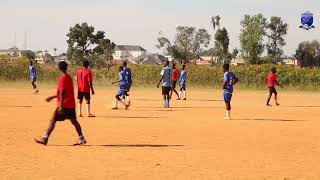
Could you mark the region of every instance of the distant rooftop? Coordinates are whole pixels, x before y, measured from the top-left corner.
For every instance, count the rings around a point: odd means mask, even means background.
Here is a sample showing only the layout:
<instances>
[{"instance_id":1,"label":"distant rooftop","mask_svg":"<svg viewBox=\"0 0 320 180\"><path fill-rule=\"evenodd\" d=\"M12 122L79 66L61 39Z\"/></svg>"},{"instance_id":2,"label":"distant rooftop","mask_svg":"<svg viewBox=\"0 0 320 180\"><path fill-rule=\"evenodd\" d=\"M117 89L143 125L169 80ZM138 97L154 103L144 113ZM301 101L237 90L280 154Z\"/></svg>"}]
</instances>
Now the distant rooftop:
<instances>
[{"instance_id":1,"label":"distant rooftop","mask_svg":"<svg viewBox=\"0 0 320 180\"><path fill-rule=\"evenodd\" d=\"M130 51L146 51L145 49L140 46L126 45L117 45L115 48L115 50Z\"/></svg>"}]
</instances>

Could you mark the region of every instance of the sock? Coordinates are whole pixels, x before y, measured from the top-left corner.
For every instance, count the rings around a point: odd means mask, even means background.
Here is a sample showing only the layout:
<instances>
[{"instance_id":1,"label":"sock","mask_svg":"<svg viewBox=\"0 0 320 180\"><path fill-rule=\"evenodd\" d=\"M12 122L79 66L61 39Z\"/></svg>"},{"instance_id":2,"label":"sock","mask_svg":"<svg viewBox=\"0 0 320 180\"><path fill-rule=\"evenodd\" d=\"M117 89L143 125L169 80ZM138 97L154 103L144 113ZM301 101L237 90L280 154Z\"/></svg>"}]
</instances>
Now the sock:
<instances>
[{"instance_id":1,"label":"sock","mask_svg":"<svg viewBox=\"0 0 320 180\"><path fill-rule=\"evenodd\" d=\"M163 105L166 106L166 96L164 94L163 99Z\"/></svg>"},{"instance_id":2,"label":"sock","mask_svg":"<svg viewBox=\"0 0 320 180\"><path fill-rule=\"evenodd\" d=\"M82 115L82 104L80 103L78 103L78 107L79 115Z\"/></svg>"},{"instance_id":3,"label":"sock","mask_svg":"<svg viewBox=\"0 0 320 180\"><path fill-rule=\"evenodd\" d=\"M181 90L179 93L179 98L181 98L182 92Z\"/></svg>"},{"instance_id":4,"label":"sock","mask_svg":"<svg viewBox=\"0 0 320 180\"><path fill-rule=\"evenodd\" d=\"M114 105L113 107L117 108L117 106L118 100L116 99L115 98Z\"/></svg>"},{"instance_id":5,"label":"sock","mask_svg":"<svg viewBox=\"0 0 320 180\"><path fill-rule=\"evenodd\" d=\"M87 114L88 117L90 114L90 104L86 104Z\"/></svg>"},{"instance_id":6,"label":"sock","mask_svg":"<svg viewBox=\"0 0 320 180\"><path fill-rule=\"evenodd\" d=\"M230 113L231 111L230 110L226 110L226 117L230 117Z\"/></svg>"},{"instance_id":7,"label":"sock","mask_svg":"<svg viewBox=\"0 0 320 180\"><path fill-rule=\"evenodd\" d=\"M128 104L129 106L130 104L130 100L129 96L126 96L126 100Z\"/></svg>"},{"instance_id":8,"label":"sock","mask_svg":"<svg viewBox=\"0 0 320 180\"><path fill-rule=\"evenodd\" d=\"M183 91L184 97L185 99L186 97L186 91Z\"/></svg>"},{"instance_id":9,"label":"sock","mask_svg":"<svg viewBox=\"0 0 320 180\"><path fill-rule=\"evenodd\" d=\"M44 134L43 137L44 139L48 139L50 137L46 134Z\"/></svg>"}]
</instances>

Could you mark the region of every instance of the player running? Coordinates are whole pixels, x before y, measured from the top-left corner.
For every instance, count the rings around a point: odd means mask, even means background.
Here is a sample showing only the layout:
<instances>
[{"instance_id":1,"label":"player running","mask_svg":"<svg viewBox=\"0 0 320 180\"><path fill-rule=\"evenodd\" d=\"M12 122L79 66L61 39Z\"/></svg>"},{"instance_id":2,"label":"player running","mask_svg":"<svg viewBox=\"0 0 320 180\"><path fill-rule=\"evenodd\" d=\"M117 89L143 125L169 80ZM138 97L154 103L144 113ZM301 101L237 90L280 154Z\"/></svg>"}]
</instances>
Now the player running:
<instances>
[{"instance_id":1,"label":"player running","mask_svg":"<svg viewBox=\"0 0 320 180\"><path fill-rule=\"evenodd\" d=\"M78 103L79 117L82 117L82 104L84 97L86 101L87 118L88 117L95 117L95 115L91 114L90 111L90 100L91 98L90 93L90 89L93 96L94 94L93 81L92 74L91 70L87 67L89 67L89 61L85 60L83 63L83 67L77 71L76 78L77 78L78 92L78 97L77 97L79 101Z\"/></svg>"},{"instance_id":2,"label":"player running","mask_svg":"<svg viewBox=\"0 0 320 180\"><path fill-rule=\"evenodd\" d=\"M124 61L123 64L123 70L125 74L126 80L128 84L127 88L127 92L126 95L123 95L123 99L126 99L127 102L130 102L129 94L128 93L130 90L133 82L132 81L132 76L131 69L127 67L127 62Z\"/></svg>"},{"instance_id":3,"label":"player running","mask_svg":"<svg viewBox=\"0 0 320 180\"><path fill-rule=\"evenodd\" d=\"M176 88L176 84L178 79L180 75L179 71L178 70L175 66L175 63L173 63L172 66L173 72L171 78L171 85L170 100L172 97L172 93L175 92L175 93L178 97L177 100L179 100L179 95L175 88Z\"/></svg>"},{"instance_id":4,"label":"player running","mask_svg":"<svg viewBox=\"0 0 320 180\"><path fill-rule=\"evenodd\" d=\"M238 79L233 72L229 71L229 64L224 64L223 67L224 76L223 91L224 100L226 105L226 115L224 119L229 120L231 119L230 115L231 111L231 102L233 90L233 85L237 83L238 81Z\"/></svg>"},{"instance_id":5,"label":"player running","mask_svg":"<svg viewBox=\"0 0 320 180\"><path fill-rule=\"evenodd\" d=\"M58 65L59 69L62 73L58 81L57 92L58 93L54 96L49 97L45 100L49 103L52 99L57 98L57 107L51 120L48 128L46 132L43 137L36 139L35 138L35 142L40 144L47 145L50 135L54 129L55 125L57 121L63 121L66 119L70 119L77 132L79 136L79 137L78 141L73 145L81 145L86 144L86 141L83 135L79 122L77 121L75 107L75 100L74 95L73 82L71 76L67 73L67 69L68 65L65 61L61 61Z\"/></svg>"},{"instance_id":6,"label":"player running","mask_svg":"<svg viewBox=\"0 0 320 180\"><path fill-rule=\"evenodd\" d=\"M278 83L276 75L277 72L275 67L273 67L269 73L267 79L268 79L267 81L267 85L269 89L269 94L266 105L269 106L273 106L270 104L269 103L272 96L272 94L274 94L276 105L278 106L280 105L277 100L277 94L278 94L276 90L275 86L278 85L281 87L283 87Z\"/></svg>"},{"instance_id":7,"label":"player running","mask_svg":"<svg viewBox=\"0 0 320 180\"><path fill-rule=\"evenodd\" d=\"M112 82L112 84L119 83L119 89L116 94L115 96L115 100L114 107L111 109L118 109L117 102L118 104L118 101L124 105L125 106L125 110L127 110L130 105L130 101L127 102L127 103L120 97L125 96L127 96L128 82L127 83L126 78L125 71L123 71L123 67L121 65L119 68L119 80L114 82Z\"/></svg>"},{"instance_id":8,"label":"player running","mask_svg":"<svg viewBox=\"0 0 320 180\"><path fill-rule=\"evenodd\" d=\"M169 96L171 88L171 77L172 71L170 67L169 66L169 61L167 61L164 68L162 70L160 74L161 75L161 79L157 85L158 89L160 84L162 81L162 88L163 102L164 108L169 108L169 106L170 96Z\"/></svg>"},{"instance_id":9,"label":"player running","mask_svg":"<svg viewBox=\"0 0 320 180\"><path fill-rule=\"evenodd\" d=\"M183 100L186 100L186 79L187 73L185 68L185 64L184 66L183 64L180 76L180 82L179 80L180 89L179 96L178 100L181 100L182 96L182 92L183 94Z\"/></svg>"},{"instance_id":10,"label":"player running","mask_svg":"<svg viewBox=\"0 0 320 180\"><path fill-rule=\"evenodd\" d=\"M30 61L29 70L29 75L33 89L34 89L34 92L32 93L37 94L39 91L35 83L37 78L37 74L35 66L34 66L32 61Z\"/></svg>"}]
</instances>

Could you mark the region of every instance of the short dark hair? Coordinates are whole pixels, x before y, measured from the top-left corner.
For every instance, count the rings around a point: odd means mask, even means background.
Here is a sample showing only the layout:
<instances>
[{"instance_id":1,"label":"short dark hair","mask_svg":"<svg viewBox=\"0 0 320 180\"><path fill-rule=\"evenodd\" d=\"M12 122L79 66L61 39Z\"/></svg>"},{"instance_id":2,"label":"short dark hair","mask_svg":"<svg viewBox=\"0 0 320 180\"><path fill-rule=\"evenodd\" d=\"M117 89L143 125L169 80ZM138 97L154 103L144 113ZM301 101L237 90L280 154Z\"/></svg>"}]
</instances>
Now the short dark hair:
<instances>
[{"instance_id":1,"label":"short dark hair","mask_svg":"<svg viewBox=\"0 0 320 180\"><path fill-rule=\"evenodd\" d=\"M67 70L68 64L64 61L60 61L58 65L59 69L60 70L64 72Z\"/></svg>"},{"instance_id":2,"label":"short dark hair","mask_svg":"<svg viewBox=\"0 0 320 180\"><path fill-rule=\"evenodd\" d=\"M172 63L172 67L175 67L175 63Z\"/></svg>"},{"instance_id":3,"label":"short dark hair","mask_svg":"<svg viewBox=\"0 0 320 180\"><path fill-rule=\"evenodd\" d=\"M182 69L185 69L186 65L184 63L182 66Z\"/></svg>"},{"instance_id":4,"label":"short dark hair","mask_svg":"<svg viewBox=\"0 0 320 180\"><path fill-rule=\"evenodd\" d=\"M277 72L275 67L272 67L271 70L273 72Z\"/></svg>"},{"instance_id":5,"label":"short dark hair","mask_svg":"<svg viewBox=\"0 0 320 180\"><path fill-rule=\"evenodd\" d=\"M89 61L88 60L84 60L83 62L83 66L86 67L90 66L89 65Z\"/></svg>"},{"instance_id":6,"label":"short dark hair","mask_svg":"<svg viewBox=\"0 0 320 180\"><path fill-rule=\"evenodd\" d=\"M30 65L33 65L33 61L30 61Z\"/></svg>"},{"instance_id":7,"label":"short dark hair","mask_svg":"<svg viewBox=\"0 0 320 180\"><path fill-rule=\"evenodd\" d=\"M230 67L229 64L223 64L223 69L228 71Z\"/></svg>"},{"instance_id":8,"label":"short dark hair","mask_svg":"<svg viewBox=\"0 0 320 180\"><path fill-rule=\"evenodd\" d=\"M125 61L122 63L123 67L126 67L127 66L127 62Z\"/></svg>"},{"instance_id":9,"label":"short dark hair","mask_svg":"<svg viewBox=\"0 0 320 180\"><path fill-rule=\"evenodd\" d=\"M165 65L168 66L169 66L170 62L168 61L166 61Z\"/></svg>"},{"instance_id":10,"label":"short dark hair","mask_svg":"<svg viewBox=\"0 0 320 180\"><path fill-rule=\"evenodd\" d=\"M120 73L123 69L123 66L119 66L119 71Z\"/></svg>"}]
</instances>

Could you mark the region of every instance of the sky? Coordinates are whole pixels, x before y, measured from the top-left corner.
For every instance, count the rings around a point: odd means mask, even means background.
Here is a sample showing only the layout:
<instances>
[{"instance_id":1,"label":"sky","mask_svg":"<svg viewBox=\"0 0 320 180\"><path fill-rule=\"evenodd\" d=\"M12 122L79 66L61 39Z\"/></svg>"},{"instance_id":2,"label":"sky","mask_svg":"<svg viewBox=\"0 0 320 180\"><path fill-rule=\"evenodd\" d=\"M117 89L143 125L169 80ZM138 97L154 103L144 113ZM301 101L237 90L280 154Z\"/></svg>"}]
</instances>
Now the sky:
<instances>
[{"instance_id":1,"label":"sky","mask_svg":"<svg viewBox=\"0 0 320 180\"><path fill-rule=\"evenodd\" d=\"M0 34L0 49L7 49L14 45L15 33L16 35L16 44L20 49L24 49L24 34L27 33L27 48L33 50L47 50L52 52L54 48L57 48L59 53L65 52L67 48L66 35L70 27L77 23L86 22L96 28L96 30L102 30L106 32L106 37L110 39L117 44L134 45L139 45L151 52L160 52L155 46L160 31L166 36L173 40L175 33L175 28L180 25L187 26L193 26L199 28L206 28L213 37L213 32L209 17L220 14L221 18L221 27L225 27L229 31L230 45L230 49L240 48L239 37L241 27L240 22L245 14L253 15L261 12L268 20L272 16L280 16L289 26L288 33L285 37L287 44L284 48L285 55L293 55L300 42L319 39L320 31L320 0L256 0L89 0L0 0L0 15L1 19ZM300 24L300 15L306 11L311 11L314 15L314 29L307 31L299 28ZM214 41L211 40L211 47Z\"/></svg>"}]
</instances>

